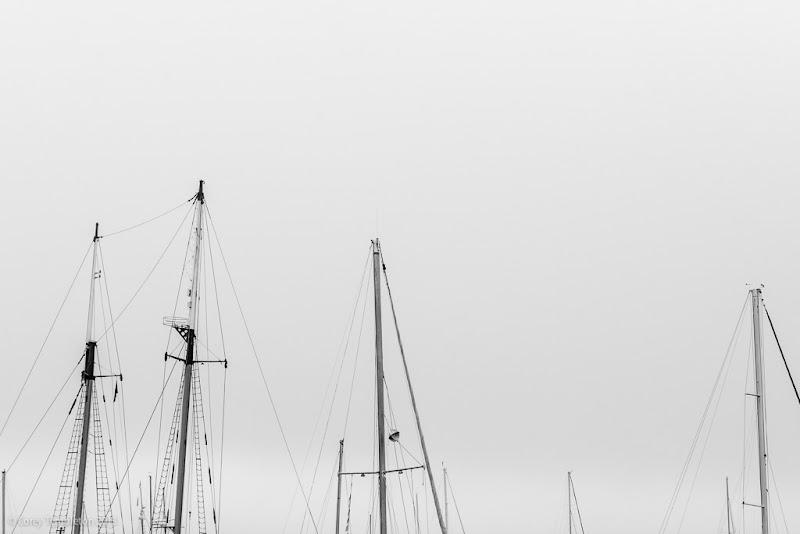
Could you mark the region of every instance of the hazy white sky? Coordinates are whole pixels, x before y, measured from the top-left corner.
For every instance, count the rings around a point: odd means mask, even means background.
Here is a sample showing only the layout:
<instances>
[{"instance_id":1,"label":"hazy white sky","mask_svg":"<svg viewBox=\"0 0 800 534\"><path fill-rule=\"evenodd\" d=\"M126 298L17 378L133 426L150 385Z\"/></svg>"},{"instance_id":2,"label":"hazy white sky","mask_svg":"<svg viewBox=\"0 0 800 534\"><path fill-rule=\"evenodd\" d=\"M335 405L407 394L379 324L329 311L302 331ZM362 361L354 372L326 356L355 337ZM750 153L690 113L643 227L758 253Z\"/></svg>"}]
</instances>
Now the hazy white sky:
<instances>
[{"instance_id":1,"label":"hazy white sky","mask_svg":"<svg viewBox=\"0 0 800 534\"><path fill-rule=\"evenodd\" d=\"M193 195L197 179L206 179L209 203L295 454L303 456L372 236L381 233L435 465L447 461L468 532L560 532L567 470L574 470L585 525L592 533L656 533L750 282L761 284L791 362L799 371L798 224L800 7L796 2L684 1L465 2L276 2L110 3L4 2L0 8L0 179L4 188L0 241L4 256L0 286L5 385L0 391L0 413L6 414L91 236L95 220L110 232L160 213ZM232 359L225 521L239 532L279 531L286 516L293 475L242 338ZM120 326L120 351L131 375L128 386L133 433L137 437L160 386L164 337L161 316L169 315L181 258L170 256ZM735 479L740 469L745 355L740 354L708 453L682 533L714 530L722 510L725 473ZM47 394L24 397L13 432L0 441L2 459L12 455L83 347L86 282L82 279L34 377ZM784 504L800 499L800 411L769 345L770 428L773 465ZM181 217L104 241L112 303L119 309L138 286ZM20 508L36 468L35 453L11 472L12 495ZM54 490L42 496L36 513L51 514ZM800 511L787 504L788 526L800 526ZM56 479L63 454L53 453Z\"/></svg>"}]
</instances>

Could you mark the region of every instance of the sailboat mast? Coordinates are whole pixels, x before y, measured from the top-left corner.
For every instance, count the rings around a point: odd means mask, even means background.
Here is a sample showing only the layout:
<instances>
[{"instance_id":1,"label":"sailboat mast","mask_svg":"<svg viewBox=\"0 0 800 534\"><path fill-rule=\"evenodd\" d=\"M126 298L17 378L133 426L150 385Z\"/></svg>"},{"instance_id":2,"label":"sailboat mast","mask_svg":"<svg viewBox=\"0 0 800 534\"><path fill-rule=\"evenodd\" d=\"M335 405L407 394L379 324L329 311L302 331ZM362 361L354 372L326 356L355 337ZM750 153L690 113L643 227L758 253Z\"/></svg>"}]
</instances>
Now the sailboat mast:
<instances>
[{"instance_id":1,"label":"sailboat mast","mask_svg":"<svg viewBox=\"0 0 800 534\"><path fill-rule=\"evenodd\" d=\"M417 492L415 495L415 509L414 507L415 515L415 522L416 528L415 533L417 534L421 534L419 512L420 514L419 505L419 495Z\"/></svg>"},{"instance_id":2,"label":"sailboat mast","mask_svg":"<svg viewBox=\"0 0 800 534\"><path fill-rule=\"evenodd\" d=\"M444 497L444 520L445 530L449 529L449 521L448 490L447 469L443 465L443 475Z\"/></svg>"},{"instance_id":3,"label":"sailboat mast","mask_svg":"<svg viewBox=\"0 0 800 534\"><path fill-rule=\"evenodd\" d=\"M572 513L571 509L572 501L572 492L571 485L572 487L571 476L571 472L568 471L568 516L569 534L572 534Z\"/></svg>"},{"instance_id":4,"label":"sailboat mast","mask_svg":"<svg viewBox=\"0 0 800 534\"><path fill-rule=\"evenodd\" d=\"M726 500L727 506L726 504L727 516L727 534L731 534L731 510L730 503L729 484L728 477L726 477Z\"/></svg>"},{"instance_id":5,"label":"sailboat mast","mask_svg":"<svg viewBox=\"0 0 800 534\"><path fill-rule=\"evenodd\" d=\"M149 483L149 530L151 534L153 530L153 498L152 491L153 487L152 480L152 475L148 475Z\"/></svg>"},{"instance_id":6,"label":"sailboat mast","mask_svg":"<svg viewBox=\"0 0 800 534\"><path fill-rule=\"evenodd\" d=\"M181 534L184 502L187 446L188 442L188 429L192 384L192 377L194 358L194 345L197 319L198 315L198 297L203 230L203 210L204 204L203 181L200 181L199 190L195 199L195 246L193 262L193 270L190 294L188 325L185 340L187 345L186 350L185 367L183 377L183 391L180 426L179 434L180 438L179 446L178 475L176 483L176 494L174 522L173 531L177 534Z\"/></svg>"},{"instance_id":7,"label":"sailboat mast","mask_svg":"<svg viewBox=\"0 0 800 534\"><path fill-rule=\"evenodd\" d=\"M337 498L336 519L335 534L339 534L340 528L341 504L342 473L343 465L343 452L344 440L342 439L339 444L339 455L337 483Z\"/></svg>"},{"instance_id":8,"label":"sailboat mast","mask_svg":"<svg viewBox=\"0 0 800 534\"><path fill-rule=\"evenodd\" d=\"M85 480L90 426L92 418L92 398L94 386L94 366L96 343L94 335L95 291L96 285L99 236L99 224L96 224L93 242L93 254L88 316L86 337L85 366L82 375L84 394L84 407L82 417L82 434L79 453L79 468L72 528L72 534L80 534L83 521Z\"/></svg>"},{"instance_id":9,"label":"sailboat mast","mask_svg":"<svg viewBox=\"0 0 800 534\"><path fill-rule=\"evenodd\" d=\"M381 264L379 239L373 240L373 267L375 310L375 334L376 356L377 415L378 459L379 515L380 525L379 534L387 534L386 480L385 475L386 468L385 459L385 437L384 382L382 332L381 298L380 290L381 286L380 269Z\"/></svg>"},{"instance_id":10,"label":"sailboat mast","mask_svg":"<svg viewBox=\"0 0 800 534\"><path fill-rule=\"evenodd\" d=\"M2 473L2 534L6 534L6 470L3 470Z\"/></svg>"},{"instance_id":11,"label":"sailboat mast","mask_svg":"<svg viewBox=\"0 0 800 534\"><path fill-rule=\"evenodd\" d=\"M766 413L763 370L760 314L761 304L761 289L752 289L751 294L752 300L754 355L757 413L758 439L759 467L761 499L762 534L769 534L768 482L767 473L766 418Z\"/></svg>"},{"instance_id":12,"label":"sailboat mast","mask_svg":"<svg viewBox=\"0 0 800 534\"><path fill-rule=\"evenodd\" d=\"M145 521L145 508L142 496L141 481L139 484L139 496L140 514L139 518L140 522L141 534L146 534L144 525Z\"/></svg>"}]
</instances>

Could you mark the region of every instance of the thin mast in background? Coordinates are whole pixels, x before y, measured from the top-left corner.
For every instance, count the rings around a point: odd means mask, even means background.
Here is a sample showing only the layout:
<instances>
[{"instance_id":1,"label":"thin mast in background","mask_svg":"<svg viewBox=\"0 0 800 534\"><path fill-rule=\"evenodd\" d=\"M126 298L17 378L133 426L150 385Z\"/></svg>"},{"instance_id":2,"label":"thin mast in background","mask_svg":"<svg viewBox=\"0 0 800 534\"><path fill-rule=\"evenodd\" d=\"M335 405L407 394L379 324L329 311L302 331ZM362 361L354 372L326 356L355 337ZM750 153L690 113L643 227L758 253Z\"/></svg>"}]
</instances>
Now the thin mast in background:
<instances>
[{"instance_id":1,"label":"thin mast in background","mask_svg":"<svg viewBox=\"0 0 800 534\"><path fill-rule=\"evenodd\" d=\"M344 440L342 439L339 443L339 455L337 481L337 498L336 519L335 534L339 534L340 530L341 502L342 473L343 465L343 452Z\"/></svg>"},{"instance_id":2,"label":"thin mast in background","mask_svg":"<svg viewBox=\"0 0 800 534\"><path fill-rule=\"evenodd\" d=\"M444 505L445 527L446 531L449 527L449 514L448 491L447 468L443 466L443 477Z\"/></svg>"},{"instance_id":3,"label":"thin mast in background","mask_svg":"<svg viewBox=\"0 0 800 534\"><path fill-rule=\"evenodd\" d=\"M568 471L568 516L569 534L572 534L572 512L571 508L572 502L572 489L571 472Z\"/></svg>"},{"instance_id":4,"label":"thin mast in background","mask_svg":"<svg viewBox=\"0 0 800 534\"><path fill-rule=\"evenodd\" d=\"M727 527L727 534L732 534L731 529L731 508L730 503L729 484L728 477L726 477L726 493Z\"/></svg>"},{"instance_id":5,"label":"thin mast in background","mask_svg":"<svg viewBox=\"0 0 800 534\"><path fill-rule=\"evenodd\" d=\"M6 534L6 470L3 470L2 473L2 534Z\"/></svg>"}]
</instances>

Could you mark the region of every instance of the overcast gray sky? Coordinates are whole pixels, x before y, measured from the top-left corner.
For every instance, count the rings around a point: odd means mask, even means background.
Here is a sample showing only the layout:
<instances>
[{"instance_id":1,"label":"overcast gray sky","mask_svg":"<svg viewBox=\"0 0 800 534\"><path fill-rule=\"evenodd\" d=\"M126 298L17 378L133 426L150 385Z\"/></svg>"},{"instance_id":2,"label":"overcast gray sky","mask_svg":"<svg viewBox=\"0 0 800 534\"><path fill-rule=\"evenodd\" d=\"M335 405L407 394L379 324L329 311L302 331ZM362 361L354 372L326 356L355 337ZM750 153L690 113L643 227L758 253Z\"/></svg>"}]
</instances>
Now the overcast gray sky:
<instances>
[{"instance_id":1,"label":"overcast gray sky","mask_svg":"<svg viewBox=\"0 0 800 534\"><path fill-rule=\"evenodd\" d=\"M4 257L0 282L4 385L0 390L0 413L6 414L90 239L95 220L109 232L150 218L192 196L198 179L206 179L209 204L294 453L302 458L352 304L371 237L380 233L435 465L447 461L467 532L563 533L566 470L574 470L584 523L594 534L657 532L750 283L761 283L791 364L800 370L798 225L800 6L796 2L688 1L463 2L136 2L4 2L0 8L0 177L3 187L0 239ZM294 477L240 329L232 344L224 522L236 532L279 531L286 517ZM160 385L165 334L160 317L170 314L181 257L169 256L118 328L133 435L138 437ZM741 471L745 337L715 430L682 532L690 534L716 529L724 501L724 477ZM14 424L0 442L2 458L12 456L83 348L87 277L81 278L33 378L47 394L24 395ZM800 412L771 344L767 347L772 461L784 504L800 500ZM180 214L103 242L113 306L121 308L153 264L180 220ZM17 511L56 428L9 475ZM50 515L55 489L43 493L34 513ZM786 504L788 527L800 526L800 510ZM52 470L56 481L64 453L55 452ZM155 450L141 453L154 466Z\"/></svg>"}]
</instances>

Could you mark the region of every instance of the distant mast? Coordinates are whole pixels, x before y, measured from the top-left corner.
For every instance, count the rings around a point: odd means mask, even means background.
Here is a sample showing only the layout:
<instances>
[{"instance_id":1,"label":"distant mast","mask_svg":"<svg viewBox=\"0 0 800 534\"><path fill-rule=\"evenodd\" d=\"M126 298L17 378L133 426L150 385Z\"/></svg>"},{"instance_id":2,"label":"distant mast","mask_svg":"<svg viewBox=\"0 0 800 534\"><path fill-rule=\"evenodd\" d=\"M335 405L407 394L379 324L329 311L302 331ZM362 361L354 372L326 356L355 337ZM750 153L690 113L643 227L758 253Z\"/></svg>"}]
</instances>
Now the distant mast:
<instances>
[{"instance_id":1,"label":"distant mast","mask_svg":"<svg viewBox=\"0 0 800 534\"><path fill-rule=\"evenodd\" d=\"M449 529L448 496L448 487L447 468L443 466L443 480L444 502L444 523L445 529Z\"/></svg>"},{"instance_id":2,"label":"distant mast","mask_svg":"<svg viewBox=\"0 0 800 534\"><path fill-rule=\"evenodd\" d=\"M761 304L761 289L753 289L750 291L752 300L754 356L757 414L758 440L759 468L761 502L762 534L769 534L769 511L767 467L766 422L766 413L763 370L760 314Z\"/></svg>"},{"instance_id":3,"label":"distant mast","mask_svg":"<svg viewBox=\"0 0 800 534\"><path fill-rule=\"evenodd\" d=\"M183 335L186 343L186 357L184 361L183 390L179 435L179 448L178 471L176 484L175 510L173 531L177 534L181 534L184 503L187 444L188 440L187 436L192 393L192 376L194 360L198 302L198 296L203 230L203 219L204 197L203 188L204 182L200 180L195 206L195 242L189 306L188 328L178 330Z\"/></svg>"},{"instance_id":4,"label":"distant mast","mask_svg":"<svg viewBox=\"0 0 800 534\"><path fill-rule=\"evenodd\" d=\"M338 467L337 482L337 498L336 519L335 534L339 534L340 530L341 504L342 475L343 463L343 458L344 438L339 443Z\"/></svg>"},{"instance_id":5,"label":"distant mast","mask_svg":"<svg viewBox=\"0 0 800 534\"><path fill-rule=\"evenodd\" d=\"M572 534L572 523L573 525L572 516L572 489L571 472L568 472L568 516L569 534Z\"/></svg>"},{"instance_id":6,"label":"distant mast","mask_svg":"<svg viewBox=\"0 0 800 534\"><path fill-rule=\"evenodd\" d=\"M726 493L727 527L727 534L732 534L731 529L731 510L730 495L729 490L728 477L726 477Z\"/></svg>"},{"instance_id":7,"label":"distant mast","mask_svg":"<svg viewBox=\"0 0 800 534\"><path fill-rule=\"evenodd\" d=\"M6 470L2 470L2 527L1 534L6 534Z\"/></svg>"}]
</instances>

